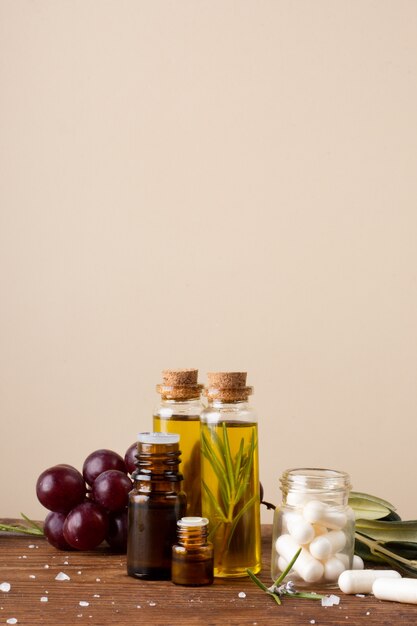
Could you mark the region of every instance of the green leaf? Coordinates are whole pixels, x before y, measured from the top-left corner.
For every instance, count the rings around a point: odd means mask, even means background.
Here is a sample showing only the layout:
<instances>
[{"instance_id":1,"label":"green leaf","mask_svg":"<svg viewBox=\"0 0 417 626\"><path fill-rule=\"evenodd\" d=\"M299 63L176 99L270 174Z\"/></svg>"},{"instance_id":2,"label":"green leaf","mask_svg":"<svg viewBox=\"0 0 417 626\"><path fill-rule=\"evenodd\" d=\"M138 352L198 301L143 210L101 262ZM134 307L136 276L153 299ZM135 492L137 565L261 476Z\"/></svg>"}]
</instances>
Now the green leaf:
<instances>
[{"instance_id":1,"label":"green leaf","mask_svg":"<svg viewBox=\"0 0 417 626\"><path fill-rule=\"evenodd\" d=\"M417 543L417 520L407 521L391 521L369 520L357 519L355 525L357 530L363 534L380 541L408 541Z\"/></svg>"},{"instance_id":2,"label":"green leaf","mask_svg":"<svg viewBox=\"0 0 417 626\"><path fill-rule=\"evenodd\" d=\"M209 488L204 481L202 481L202 485L208 496L211 504L215 511L216 511L222 522L228 522L227 517Z\"/></svg>"},{"instance_id":3,"label":"green leaf","mask_svg":"<svg viewBox=\"0 0 417 626\"><path fill-rule=\"evenodd\" d=\"M385 517L391 513L390 509L377 502L366 499L357 497L353 498L349 498L349 504L353 510L356 518L364 519L375 520Z\"/></svg>"},{"instance_id":4,"label":"green leaf","mask_svg":"<svg viewBox=\"0 0 417 626\"><path fill-rule=\"evenodd\" d=\"M239 475L241 470L242 464L244 445L244 439L242 438L240 442L238 453L236 454L235 463L235 483L237 484L239 480Z\"/></svg>"},{"instance_id":5,"label":"green leaf","mask_svg":"<svg viewBox=\"0 0 417 626\"><path fill-rule=\"evenodd\" d=\"M364 500L375 503L392 511L396 511L396 507L389 502L378 497L373 495L362 492L350 491L349 504L352 499Z\"/></svg>"},{"instance_id":6,"label":"green leaf","mask_svg":"<svg viewBox=\"0 0 417 626\"><path fill-rule=\"evenodd\" d=\"M221 463L214 452L211 448L204 433L203 432L202 441L202 453L207 459L210 463L213 470L217 477L219 483L219 487L223 501L223 503L226 508L227 509L231 494L230 493L230 489L225 470Z\"/></svg>"},{"instance_id":7,"label":"green leaf","mask_svg":"<svg viewBox=\"0 0 417 626\"><path fill-rule=\"evenodd\" d=\"M246 503L234 518L232 524L227 546L229 548L232 537L238 523L242 517L247 511L250 507L254 505L258 498L258 495L255 495L248 501Z\"/></svg>"},{"instance_id":8,"label":"green leaf","mask_svg":"<svg viewBox=\"0 0 417 626\"><path fill-rule=\"evenodd\" d=\"M231 495L235 493L235 480L233 467L233 463L231 455L230 446L227 430L226 424L223 422L223 437L225 456L224 454L226 468L228 477L228 481L230 486Z\"/></svg>"},{"instance_id":9,"label":"green leaf","mask_svg":"<svg viewBox=\"0 0 417 626\"><path fill-rule=\"evenodd\" d=\"M249 479L251 474L253 463L255 446L254 433L252 433L251 441L248 447L247 459L240 479L239 484L237 491L236 498L236 502L239 502L243 495L249 483Z\"/></svg>"}]
</instances>

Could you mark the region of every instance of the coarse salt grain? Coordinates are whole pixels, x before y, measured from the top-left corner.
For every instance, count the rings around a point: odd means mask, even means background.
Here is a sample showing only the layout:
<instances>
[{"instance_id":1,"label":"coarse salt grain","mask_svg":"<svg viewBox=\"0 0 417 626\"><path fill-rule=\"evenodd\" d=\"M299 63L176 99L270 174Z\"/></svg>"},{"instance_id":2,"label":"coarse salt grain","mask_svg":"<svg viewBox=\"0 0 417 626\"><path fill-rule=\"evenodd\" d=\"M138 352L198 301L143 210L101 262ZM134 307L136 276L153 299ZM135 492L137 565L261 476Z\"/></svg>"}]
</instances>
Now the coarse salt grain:
<instances>
[{"instance_id":1,"label":"coarse salt grain","mask_svg":"<svg viewBox=\"0 0 417 626\"><path fill-rule=\"evenodd\" d=\"M44 567L45 569L49 569L50 565L49 567L49 564L45 564Z\"/></svg>"},{"instance_id":2,"label":"coarse salt grain","mask_svg":"<svg viewBox=\"0 0 417 626\"><path fill-rule=\"evenodd\" d=\"M89 606L89 602L85 601L80 601L79 604L81 607L85 607Z\"/></svg>"},{"instance_id":3,"label":"coarse salt grain","mask_svg":"<svg viewBox=\"0 0 417 626\"><path fill-rule=\"evenodd\" d=\"M27 546L29 547L27 548L32 549L36 547L34 544L31 544Z\"/></svg>"},{"instance_id":4,"label":"coarse salt grain","mask_svg":"<svg viewBox=\"0 0 417 626\"><path fill-rule=\"evenodd\" d=\"M94 594L93 597L98 598L101 596L98 594Z\"/></svg>"},{"instance_id":5,"label":"coarse salt grain","mask_svg":"<svg viewBox=\"0 0 417 626\"><path fill-rule=\"evenodd\" d=\"M42 596L40 599L41 602L48 602L48 597L46 596Z\"/></svg>"},{"instance_id":6,"label":"coarse salt grain","mask_svg":"<svg viewBox=\"0 0 417 626\"><path fill-rule=\"evenodd\" d=\"M239 592L238 597L244 599L242 598L246 598L246 593L242 591L243 592Z\"/></svg>"},{"instance_id":7,"label":"coarse salt grain","mask_svg":"<svg viewBox=\"0 0 417 626\"><path fill-rule=\"evenodd\" d=\"M365 594L356 594L355 593L356 597L363 598L365 597Z\"/></svg>"},{"instance_id":8,"label":"coarse salt grain","mask_svg":"<svg viewBox=\"0 0 417 626\"><path fill-rule=\"evenodd\" d=\"M30 577L28 578L35 579L36 579L36 576L32 574L28 576Z\"/></svg>"},{"instance_id":9,"label":"coarse salt grain","mask_svg":"<svg viewBox=\"0 0 417 626\"><path fill-rule=\"evenodd\" d=\"M60 572L56 575L55 580L59 581L63 581L70 580L70 578L67 574L63 572Z\"/></svg>"},{"instance_id":10,"label":"coarse salt grain","mask_svg":"<svg viewBox=\"0 0 417 626\"><path fill-rule=\"evenodd\" d=\"M370 614L369 610L368 612L367 610L366 615L369 616Z\"/></svg>"},{"instance_id":11,"label":"coarse salt grain","mask_svg":"<svg viewBox=\"0 0 417 626\"><path fill-rule=\"evenodd\" d=\"M316 623L314 619L312 619L311 621L310 619L310 624L315 624Z\"/></svg>"},{"instance_id":12,"label":"coarse salt grain","mask_svg":"<svg viewBox=\"0 0 417 626\"><path fill-rule=\"evenodd\" d=\"M64 563L62 564L67 565L70 563L67 561L68 560L64 561Z\"/></svg>"},{"instance_id":13,"label":"coarse salt grain","mask_svg":"<svg viewBox=\"0 0 417 626\"><path fill-rule=\"evenodd\" d=\"M10 583L6 582L4 582L0 584L0 591L4 592L6 593L10 591L11 587Z\"/></svg>"},{"instance_id":14,"label":"coarse salt grain","mask_svg":"<svg viewBox=\"0 0 417 626\"><path fill-rule=\"evenodd\" d=\"M149 601L149 606L156 606L156 603L152 601L150 603Z\"/></svg>"},{"instance_id":15,"label":"coarse salt grain","mask_svg":"<svg viewBox=\"0 0 417 626\"><path fill-rule=\"evenodd\" d=\"M27 559L27 556L25 555L22 556L23 559Z\"/></svg>"},{"instance_id":16,"label":"coarse salt grain","mask_svg":"<svg viewBox=\"0 0 417 626\"><path fill-rule=\"evenodd\" d=\"M77 574L79 575L83 572L80 570L76 572L78 573Z\"/></svg>"},{"instance_id":17,"label":"coarse salt grain","mask_svg":"<svg viewBox=\"0 0 417 626\"><path fill-rule=\"evenodd\" d=\"M329 607L334 605L338 605L340 603L340 599L338 596L331 594L321 599L321 605L324 607Z\"/></svg>"},{"instance_id":18,"label":"coarse salt grain","mask_svg":"<svg viewBox=\"0 0 417 626\"><path fill-rule=\"evenodd\" d=\"M6 620L6 623L9 624L17 624L18 622L19 621L15 618L10 618Z\"/></svg>"},{"instance_id":19,"label":"coarse salt grain","mask_svg":"<svg viewBox=\"0 0 417 626\"><path fill-rule=\"evenodd\" d=\"M100 582L102 580L100 578L96 578L96 582Z\"/></svg>"}]
</instances>

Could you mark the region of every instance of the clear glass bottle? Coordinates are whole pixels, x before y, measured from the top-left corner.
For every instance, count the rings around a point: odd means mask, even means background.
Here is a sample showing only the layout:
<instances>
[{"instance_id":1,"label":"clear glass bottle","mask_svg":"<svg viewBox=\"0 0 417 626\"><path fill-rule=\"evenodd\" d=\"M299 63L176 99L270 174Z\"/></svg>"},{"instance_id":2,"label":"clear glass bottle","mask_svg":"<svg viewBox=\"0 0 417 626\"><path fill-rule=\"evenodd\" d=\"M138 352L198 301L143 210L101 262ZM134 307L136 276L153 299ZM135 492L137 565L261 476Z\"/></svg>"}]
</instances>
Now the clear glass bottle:
<instances>
[{"instance_id":1,"label":"clear glass bottle","mask_svg":"<svg viewBox=\"0 0 417 626\"><path fill-rule=\"evenodd\" d=\"M213 583L213 544L207 541L208 527L209 522L207 518L197 517L185 517L177 522L178 543L172 547L172 582L179 585L198 586L209 585Z\"/></svg>"},{"instance_id":2,"label":"clear glass bottle","mask_svg":"<svg viewBox=\"0 0 417 626\"><path fill-rule=\"evenodd\" d=\"M258 439L257 417L247 402L253 388L246 386L246 372L222 372L208 374L208 384L204 392L208 400L208 406L201 414L202 478L202 513L210 520L211 530L209 537L214 545L214 576L219 577L238 577L247 576L247 567L257 574L261 568L260 488L259 482Z\"/></svg>"},{"instance_id":3,"label":"clear glass bottle","mask_svg":"<svg viewBox=\"0 0 417 626\"><path fill-rule=\"evenodd\" d=\"M346 569L351 569L354 549L354 513L348 505L348 499L351 486L348 474L335 470L311 468L300 468L285 471L281 477L282 505L276 509L274 516L272 543L271 572L272 579L276 580L280 574L286 567L300 547L302 551L284 582L291 579L299 587L305 587L315 583L331 587L336 586L339 575Z\"/></svg>"},{"instance_id":4,"label":"clear glass bottle","mask_svg":"<svg viewBox=\"0 0 417 626\"><path fill-rule=\"evenodd\" d=\"M179 433L182 458L181 470L184 477L183 487L187 497L187 516L201 516L201 481L200 438L200 415L203 409L203 405L200 398L203 385L198 384L198 369L181 369L179 370L166 370L162 371L163 383L157 386L157 392L161 394L161 400L154 412L153 421L154 432Z\"/></svg>"},{"instance_id":5,"label":"clear glass bottle","mask_svg":"<svg viewBox=\"0 0 417 626\"><path fill-rule=\"evenodd\" d=\"M186 496L181 490L182 476L178 470L180 461L179 434L151 433L139 433L138 440L137 469L133 474L134 486L129 495L128 514L127 567L128 575L138 578L153 580L169 580L171 576L172 545L175 543L177 522L185 513L186 505Z\"/></svg>"}]
</instances>

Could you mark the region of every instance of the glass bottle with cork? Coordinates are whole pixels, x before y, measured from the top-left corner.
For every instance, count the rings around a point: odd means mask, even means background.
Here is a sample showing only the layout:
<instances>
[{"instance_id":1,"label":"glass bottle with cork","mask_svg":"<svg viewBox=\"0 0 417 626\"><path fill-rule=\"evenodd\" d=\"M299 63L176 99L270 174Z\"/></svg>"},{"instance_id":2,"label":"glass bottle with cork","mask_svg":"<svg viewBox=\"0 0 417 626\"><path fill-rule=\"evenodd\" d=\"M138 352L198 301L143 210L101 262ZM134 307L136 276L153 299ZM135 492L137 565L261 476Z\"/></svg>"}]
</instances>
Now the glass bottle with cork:
<instances>
[{"instance_id":1,"label":"glass bottle with cork","mask_svg":"<svg viewBox=\"0 0 417 626\"><path fill-rule=\"evenodd\" d=\"M178 542L172 549L172 582L179 585L198 586L209 585L213 583L213 545L207 541L208 527L208 519L200 517L185 517L177 522Z\"/></svg>"},{"instance_id":2,"label":"glass bottle with cork","mask_svg":"<svg viewBox=\"0 0 417 626\"><path fill-rule=\"evenodd\" d=\"M187 516L201 516L201 485L200 432L200 415L203 409L203 405L201 401L201 393L203 385L198 384L198 369L169 369L162 372L163 383L156 386L157 391L161 396L161 401L154 412L153 423L154 432L176 433L180 435L180 442L182 458L181 470L184 477L183 487L187 497Z\"/></svg>"},{"instance_id":3,"label":"glass bottle with cork","mask_svg":"<svg viewBox=\"0 0 417 626\"><path fill-rule=\"evenodd\" d=\"M186 507L186 496L181 489L182 477L178 470L180 460L179 435L162 433L139 433L138 440L137 469L133 474L134 486L129 495L128 514L127 568L129 575L138 578L152 580L169 580L171 576L172 545L176 542L177 521L184 516Z\"/></svg>"},{"instance_id":4,"label":"glass bottle with cork","mask_svg":"<svg viewBox=\"0 0 417 626\"><path fill-rule=\"evenodd\" d=\"M219 372L208 374L208 383L204 391L208 401L208 406L201 414L202 478L202 513L210 520L211 530L209 536L214 545L214 577L238 577L247 576L247 567L257 574L261 568L260 488L259 482L258 451L258 431L256 414L247 402L253 388L246 386L246 372Z\"/></svg>"}]
</instances>

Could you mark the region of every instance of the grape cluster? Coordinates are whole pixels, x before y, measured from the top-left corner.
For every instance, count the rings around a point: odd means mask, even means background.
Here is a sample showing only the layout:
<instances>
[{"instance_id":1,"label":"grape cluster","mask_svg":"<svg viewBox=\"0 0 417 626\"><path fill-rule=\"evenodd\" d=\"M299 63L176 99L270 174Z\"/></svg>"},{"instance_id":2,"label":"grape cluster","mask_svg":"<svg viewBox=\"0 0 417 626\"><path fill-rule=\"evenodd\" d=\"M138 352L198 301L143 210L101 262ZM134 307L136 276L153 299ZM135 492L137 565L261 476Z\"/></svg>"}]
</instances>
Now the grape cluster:
<instances>
[{"instance_id":1,"label":"grape cluster","mask_svg":"<svg viewBox=\"0 0 417 626\"><path fill-rule=\"evenodd\" d=\"M85 459L81 474L75 467L65 464L56 465L43 471L37 480L36 491L39 500L50 512L44 521L44 534L51 545L62 550L92 550L105 540L113 551L126 552L127 534L127 514L128 494L132 487L132 481L128 474L132 474L135 469L136 444L132 444L123 458L113 450L103 449L94 451Z\"/></svg>"}]
</instances>

